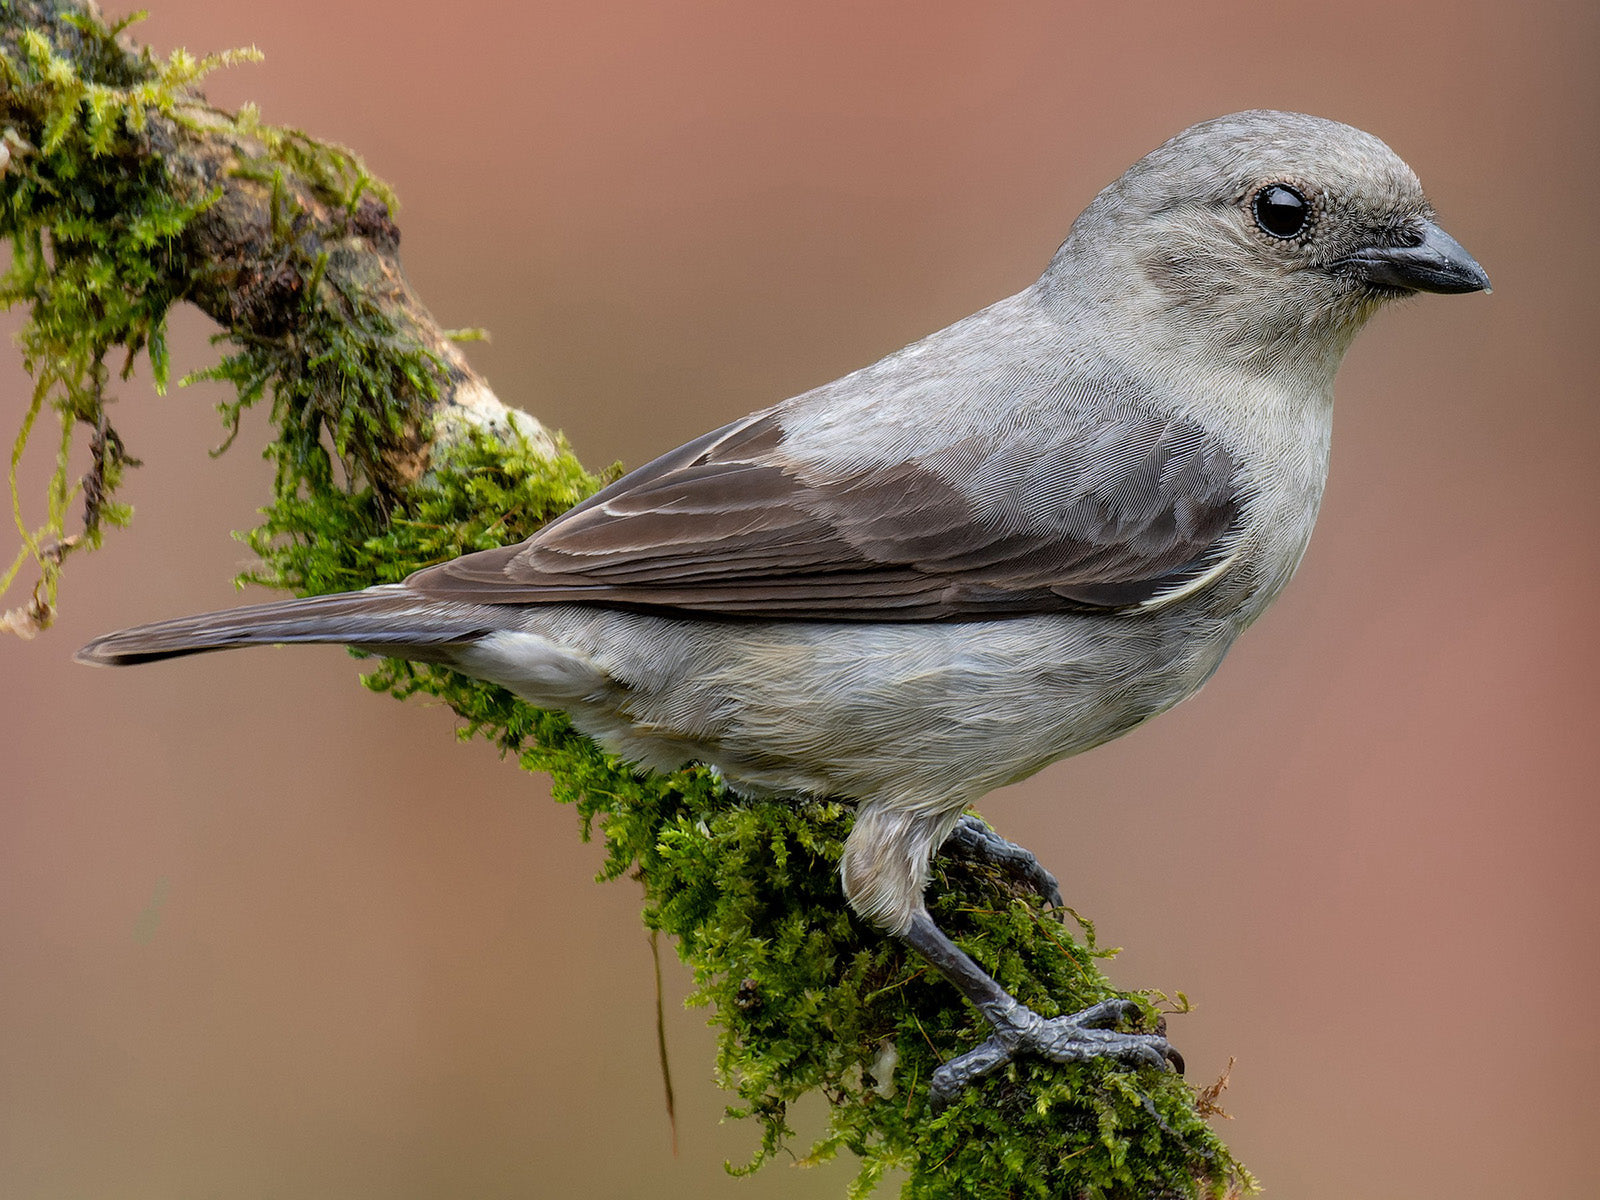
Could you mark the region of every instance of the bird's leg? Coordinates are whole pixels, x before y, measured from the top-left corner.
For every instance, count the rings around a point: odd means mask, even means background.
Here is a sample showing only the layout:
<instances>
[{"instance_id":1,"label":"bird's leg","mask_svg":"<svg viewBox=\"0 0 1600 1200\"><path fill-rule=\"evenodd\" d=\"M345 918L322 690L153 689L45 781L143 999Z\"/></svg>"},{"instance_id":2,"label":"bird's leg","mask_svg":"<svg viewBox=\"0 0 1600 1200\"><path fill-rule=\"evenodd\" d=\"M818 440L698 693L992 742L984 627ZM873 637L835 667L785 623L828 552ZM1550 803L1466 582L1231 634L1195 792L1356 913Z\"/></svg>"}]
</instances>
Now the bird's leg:
<instances>
[{"instance_id":1,"label":"bird's leg","mask_svg":"<svg viewBox=\"0 0 1600 1200\"><path fill-rule=\"evenodd\" d=\"M903 938L960 990L994 1028L994 1035L975 1049L944 1063L932 1076L931 1093L935 1106L947 1103L963 1089L997 1070L1021 1053L1031 1053L1062 1064L1103 1057L1166 1069L1169 1062L1181 1072L1182 1058L1163 1036L1122 1033L1111 1028L1139 1010L1132 1001L1114 998L1059 1018L1045 1019L1010 995L939 929L925 908L917 909Z\"/></svg>"},{"instance_id":2,"label":"bird's leg","mask_svg":"<svg viewBox=\"0 0 1600 1200\"><path fill-rule=\"evenodd\" d=\"M955 831L958 848L974 847L1012 872L1022 863L1033 863L1027 874L1048 875L1024 852L972 821L960 822L950 810L876 799L860 804L841 859L841 881L848 901L858 914L898 934L944 976L980 1011L995 1033L980 1046L939 1067L932 1079L933 1102L942 1105L966 1086L990 1074L1020 1054L1035 1054L1062 1064L1108 1057L1137 1065L1165 1066L1169 1060L1181 1070L1181 1059L1162 1036L1118 1032L1112 1027L1138 1011L1135 1003L1115 998L1072 1014L1048 1020L1012 997L936 926L923 900L935 851Z\"/></svg>"},{"instance_id":3,"label":"bird's leg","mask_svg":"<svg viewBox=\"0 0 1600 1200\"><path fill-rule=\"evenodd\" d=\"M963 814L942 846L941 851L969 861L988 865L1036 892L1054 909L1062 909L1064 905L1056 878L1025 848L1006 839L990 828L976 814Z\"/></svg>"}]
</instances>

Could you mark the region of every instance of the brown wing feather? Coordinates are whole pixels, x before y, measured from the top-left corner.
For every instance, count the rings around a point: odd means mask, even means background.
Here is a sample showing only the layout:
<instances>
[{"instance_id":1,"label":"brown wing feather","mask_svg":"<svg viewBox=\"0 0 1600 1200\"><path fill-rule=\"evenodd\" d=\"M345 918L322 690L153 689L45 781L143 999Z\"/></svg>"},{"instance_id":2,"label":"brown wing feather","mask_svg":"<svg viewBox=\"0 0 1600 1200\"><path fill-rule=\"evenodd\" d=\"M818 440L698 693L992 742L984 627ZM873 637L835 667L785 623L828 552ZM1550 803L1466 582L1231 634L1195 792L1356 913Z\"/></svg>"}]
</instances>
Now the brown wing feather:
<instances>
[{"instance_id":1,"label":"brown wing feather","mask_svg":"<svg viewBox=\"0 0 1600 1200\"><path fill-rule=\"evenodd\" d=\"M412 575L406 585L431 598L488 603L588 602L693 614L798 619L899 621L987 617L1137 604L1204 571L1240 515L1232 456L1191 421L1126 411L1113 423L1071 431L1031 457L960 444L928 459L828 476L784 457L780 414L760 414L707 435L637 470L561 517L523 544L471 555Z\"/></svg>"}]
</instances>

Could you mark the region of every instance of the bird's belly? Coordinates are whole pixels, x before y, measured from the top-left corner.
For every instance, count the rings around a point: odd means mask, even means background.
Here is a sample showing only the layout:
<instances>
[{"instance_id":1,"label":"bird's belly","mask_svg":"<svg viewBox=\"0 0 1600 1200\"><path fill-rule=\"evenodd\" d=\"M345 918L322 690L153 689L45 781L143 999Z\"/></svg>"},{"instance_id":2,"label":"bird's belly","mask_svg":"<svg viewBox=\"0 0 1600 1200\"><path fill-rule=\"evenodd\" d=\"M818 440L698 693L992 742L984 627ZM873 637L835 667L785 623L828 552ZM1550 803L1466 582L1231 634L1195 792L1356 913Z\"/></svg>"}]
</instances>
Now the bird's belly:
<instances>
[{"instance_id":1,"label":"bird's belly","mask_svg":"<svg viewBox=\"0 0 1600 1200\"><path fill-rule=\"evenodd\" d=\"M527 633L498 635L466 669L505 684L536 704L566 709L580 728L626 759L664 770L697 760L713 765L739 790L891 799L899 805L946 810L1112 738L1192 694L1214 670L1235 633L1234 624L1158 613L1133 617L1062 615L947 624L756 623L677 620L575 607L538 610ZM584 667L533 671L504 664L567 653ZM583 694L552 695L544 677L579 678L593 675Z\"/></svg>"}]
</instances>

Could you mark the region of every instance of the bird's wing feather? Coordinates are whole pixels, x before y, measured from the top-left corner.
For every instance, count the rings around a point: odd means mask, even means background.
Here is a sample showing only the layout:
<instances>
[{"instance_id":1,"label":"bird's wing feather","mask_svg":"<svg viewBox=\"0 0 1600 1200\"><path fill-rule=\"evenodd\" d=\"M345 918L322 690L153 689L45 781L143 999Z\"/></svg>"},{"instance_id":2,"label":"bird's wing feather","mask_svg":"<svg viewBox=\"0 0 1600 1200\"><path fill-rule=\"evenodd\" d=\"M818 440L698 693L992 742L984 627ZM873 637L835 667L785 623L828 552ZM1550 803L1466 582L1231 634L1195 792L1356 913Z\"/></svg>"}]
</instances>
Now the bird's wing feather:
<instances>
[{"instance_id":1,"label":"bird's wing feather","mask_svg":"<svg viewBox=\"0 0 1600 1200\"><path fill-rule=\"evenodd\" d=\"M1006 450L1018 440L974 434L912 459L829 467L786 453L783 408L766 411L715 431L625 476L519 545L482 552L418 572L406 585L433 599L491 603L586 602L687 614L820 620L921 621L1144 605L1188 584L1218 562L1243 505L1233 456L1198 424L1142 404L1107 404L1103 395L1081 395L1055 414L1055 431L1026 455Z\"/></svg>"}]
</instances>

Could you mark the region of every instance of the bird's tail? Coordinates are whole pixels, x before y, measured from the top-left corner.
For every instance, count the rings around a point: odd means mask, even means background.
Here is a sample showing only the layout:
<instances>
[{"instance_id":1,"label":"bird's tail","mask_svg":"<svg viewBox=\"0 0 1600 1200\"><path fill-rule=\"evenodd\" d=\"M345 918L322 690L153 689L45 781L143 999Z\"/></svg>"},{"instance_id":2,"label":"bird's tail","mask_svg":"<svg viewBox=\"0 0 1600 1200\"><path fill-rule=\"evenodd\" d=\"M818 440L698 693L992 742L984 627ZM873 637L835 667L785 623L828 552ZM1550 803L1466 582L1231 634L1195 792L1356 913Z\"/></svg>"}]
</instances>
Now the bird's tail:
<instances>
[{"instance_id":1,"label":"bird's tail","mask_svg":"<svg viewBox=\"0 0 1600 1200\"><path fill-rule=\"evenodd\" d=\"M451 647L469 642L497 628L506 628L506 614L491 606L433 601L399 585L385 585L359 591L241 607L133 627L96 638L78 651L76 660L93 665L129 665L207 651L250 645L286 643L327 643L351 645L408 658L449 660Z\"/></svg>"}]
</instances>

